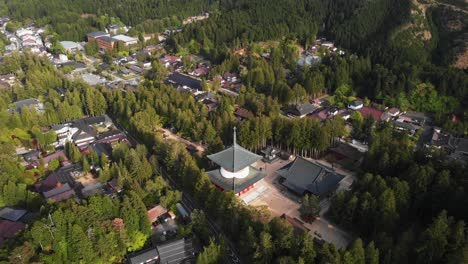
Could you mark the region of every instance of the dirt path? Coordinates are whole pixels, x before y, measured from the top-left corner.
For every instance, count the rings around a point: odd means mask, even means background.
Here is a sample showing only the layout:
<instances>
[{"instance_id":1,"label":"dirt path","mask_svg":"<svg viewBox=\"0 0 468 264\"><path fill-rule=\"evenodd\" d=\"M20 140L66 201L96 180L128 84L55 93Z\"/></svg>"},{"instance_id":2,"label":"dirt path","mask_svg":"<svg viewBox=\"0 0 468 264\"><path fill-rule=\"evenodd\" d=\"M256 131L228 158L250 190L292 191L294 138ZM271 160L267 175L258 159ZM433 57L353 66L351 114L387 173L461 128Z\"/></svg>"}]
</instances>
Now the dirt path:
<instances>
[{"instance_id":1,"label":"dirt path","mask_svg":"<svg viewBox=\"0 0 468 264\"><path fill-rule=\"evenodd\" d=\"M206 149L203 145L195 143L183 138L167 129L161 128L162 129L158 129L163 132L163 137L166 139L174 140L182 143L188 147L195 147L197 151L196 152L197 154L201 156Z\"/></svg>"}]
</instances>

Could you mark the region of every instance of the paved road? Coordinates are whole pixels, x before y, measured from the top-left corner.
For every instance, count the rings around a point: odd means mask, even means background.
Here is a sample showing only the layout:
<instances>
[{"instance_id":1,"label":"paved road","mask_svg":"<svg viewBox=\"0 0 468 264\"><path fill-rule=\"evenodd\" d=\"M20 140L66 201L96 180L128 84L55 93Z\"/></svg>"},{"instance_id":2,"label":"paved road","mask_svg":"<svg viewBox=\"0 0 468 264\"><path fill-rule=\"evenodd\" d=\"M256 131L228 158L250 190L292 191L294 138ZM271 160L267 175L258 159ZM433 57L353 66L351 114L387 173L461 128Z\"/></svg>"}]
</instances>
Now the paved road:
<instances>
[{"instance_id":1,"label":"paved road","mask_svg":"<svg viewBox=\"0 0 468 264\"><path fill-rule=\"evenodd\" d=\"M209 215L205 213L209 228L212 233L215 237L219 239L223 239L228 247L226 251L235 256L239 261L235 262L230 258L224 261L228 263L234 263L232 264L241 263L239 264L245 263L240 256L235 250L234 244L223 234L221 228L213 221ZM193 198L189 195L187 193L183 192L181 204L191 213L196 209L203 211L200 206L195 203ZM133 145L142 144L137 138L129 133L118 123L116 119L110 116L113 120L114 124L120 129L124 131L132 144ZM161 175L166 179L167 179L172 189L182 190L174 179L167 173L161 168Z\"/></svg>"}]
</instances>

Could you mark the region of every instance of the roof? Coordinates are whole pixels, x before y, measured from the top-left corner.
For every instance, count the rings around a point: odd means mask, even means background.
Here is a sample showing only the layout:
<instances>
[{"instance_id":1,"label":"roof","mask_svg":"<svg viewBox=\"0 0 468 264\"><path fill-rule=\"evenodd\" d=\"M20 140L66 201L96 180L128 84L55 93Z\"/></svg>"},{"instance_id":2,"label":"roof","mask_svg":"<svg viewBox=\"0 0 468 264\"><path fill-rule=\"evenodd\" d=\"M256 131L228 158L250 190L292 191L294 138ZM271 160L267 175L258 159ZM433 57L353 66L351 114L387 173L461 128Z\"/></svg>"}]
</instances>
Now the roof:
<instances>
[{"instance_id":1,"label":"roof","mask_svg":"<svg viewBox=\"0 0 468 264\"><path fill-rule=\"evenodd\" d=\"M99 39L105 42L111 43L120 41L118 40L113 38L113 37L106 36L102 36L100 37L99 38Z\"/></svg>"},{"instance_id":2,"label":"roof","mask_svg":"<svg viewBox=\"0 0 468 264\"><path fill-rule=\"evenodd\" d=\"M115 35L117 36L113 36L112 38L118 40L118 41L122 41L127 43L128 42L134 42L139 40L136 38L131 37L124 35Z\"/></svg>"},{"instance_id":3,"label":"roof","mask_svg":"<svg viewBox=\"0 0 468 264\"><path fill-rule=\"evenodd\" d=\"M73 49L77 49L81 48L81 45L79 43L71 41L62 41L60 42L63 47L68 50Z\"/></svg>"},{"instance_id":4,"label":"roof","mask_svg":"<svg viewBox=\"0 0 468 264\"><path fill-rule=\"evenodd\" d=\"M39 103L38 99L34 98L31 98L27 99L14 102L16 111L19 112L21 112L22 108L26 106L27 107L35 105L38 105Z\"/></svg>"},{"instance_id":5,"label":"roof","mask_svg":"<svg viewBox=\"0 0 468 264\"><path fill-rule=\"evenodd\" d=\"M216 95L210 92L203 92L205 93L201 93L195 96L195 99L198 101L202 101L208 99L216 99L217 97Z\"/></svg>"},{"instance_id":6,"label":"roof","mask_svg":"<svg viewBox=\"0 0 468 264\"><path fill-rule=\"evenodd\" d=\"M27 212L27 210L21 209L16 209L9 207L5 207L1 209L0 210L0 218L2 218L6 220L15 221L15 222L22 218Z\"/></svg>"},{"instance_id":7,"label":"roof","mask_svg":"<svg viewBox=\"0 0 468 264\"><path fill-rule=\"evenodd\" d=\"M175 240L157 246L157 250L159 251L160 259L160 263L169 264L189 263L185 260L190 259L195 260L194 255L194 247L191 239L186 239L183 238Z\"/></svg>"},{"instance_id":8,"label":"roof","mask_svg":"<svg viewBox=\"0 0 468 264\"><path fill-rule=\"evenodd\" d=\"M388 111L389 113L393 115L396 115L401 112L400 111L398 108L392 107L394 108L390 108Z\"/></svg>"},{"instance_id":9,"label":"roof","mask_svg":"<svg viewBox=\"0 0 468 264\"><path fill-rule=\"evenodd\" d=\"M232 146L220 152L207 156L209 159L218 165L231 172L236 172L252 164L262 158L262 157L258 155L251 152L237 144L236 139L236 132L234 127L234 141Z\"/></svg>"},{"instance_id":10,"label":"roof","mask_svg":"<svg viewBox=\"0 0 468 264\"><path fill-rule=\"evenodd\" d=\"M356 107L364 104L363 103L361 100L353 100L353 101L348 104L348 105Z\"/></svg>"},{"instance_id":11,"label":"roof","mask_svg":"<svg viewBox=\"0 0 468 264\"><path fill-rule=\"evenodd\" d=\"M293 112L295 115L300 116L306 115L311 113L318 109L319 108L310 103L303 103L305 104L297 105L295 108Z\"/></svg>"},{"instance_id":12,"label":"roof","mask_svg":"<svg viewBox=\"0 0 468 264\"><path fill-rule=\"evenodd\" d=\"M57 195L68 191L72 189L68 183L63 184L63 185L53 189L49 191L43 192L44 197L46 198L50 198Z\"/></svg>"},{"instance_id":13,"label":"roof","mask_svg":"<svg viewBox=\"0 0 468 264\"><path fill-rule=\"evenodd\" d=\"M148 217L151 223L155 222L159 217L168 211L167 209L160 205L158 205L152 208L147 211Z\"/></svg>"},{"instance_id":14,"label":"roof","mask_svg":"<svg viewBox=\"0 0 468 264\"><path fill-rule=\"evenodd\" d=\"M103 193L102 187L103 187L102 183L98 182L93 184L85 186L81 191L82 195L86 198L90 196L95 194L99 194Z\"/></svg>"},{"instance_id":15,"label":"roof","mask_svg":"<svg viewBox=\"0 0 468 264\"><path fill-rule=\"evenodd\" d=\"M201 89L201 81L199 80L183 74L175 72L175 73L170 74L168 78L169 83L171 84L173 83L177 85L191 87L189 88L196 89Z\"/></svg>"},{"instance_id":16,"label":"roof","mask_svg":"<svg viewBox=\"0 0 468 264\"><path fill-rule=\"evenodd\" d=\"M152 260L155 260L159 258L159 253L157 249L153 247L151 247L131 254L127 256L128 260L128 263L133 264L139 264L146 263Z\"/></svg>"},{"instance_id":17,"label":"roof","mask_svg":"<svg viewBox=\"0 0 468 264\"><path fill-rule=\"evenodd\" d=\"M99 157L103 154L110 158L112 158L112 147L107 143L94 143L90 146L92 146L92 148L96 153Z\"/></svg>"},{"instance_id":18,"label":"roof","mask_svg":"<svg viewBox=\"0 0 468 264\"><path fill-rule=\"evenodd\" d=\"M61 150L54 153L43 158L45 164L47 164L51 161L56 159L60 159L58 158L62 157L64 161L65 160L69 160L68 159L64 151L62 150Z\"/></svg>"},{"instance_id":19,"label":"roof","mask_svg":"<svg viewBox=\"0 0 468 264\"><path fill-rule=\"evenodd\" d=\"M462 138L458 138L451 136L449 139L449 140L448 144L457 151L460 152L464 152L468 153L468 139Z\"/></svg>"},{"instance_id":20,"label":"roof","mask_svg":"<svg viewBox=\"0 0 468 264\"><path fill-rule=\"evenodd\" d=\"M347 144L341 143L335 147L330 149L332 151L342 156L352 160L355 161L356 161L360 160L363 156L364 154L355 148Z\"/></svg>"},{"instance_id":21,"label":"roof","mask_svg":"<svg viewBox=\"0 0 468 264\"><path fill-rule=\"evenodd\" d=\"M383 112L371 107L369 107L363 106L360 111L363 117L367 117L371 116L373 119L373 120L377 121L381 119Z\"/></svg>"},{"instance_id":22,"label":"roof","mask_svg":"<svg viewBox=\"0 0 468 264\"><path fill-rule=\"evenodd\" d=\"M108 26L108 29L118 29L126 27L125 26L117 24L112 24Z\"/></svg>"},{"instance_id":23,"label":"roof","mask_svg":"<svg viewBox=\"0 0 468 264\"><path fill-rule=\"evenodd\" d=\"M293 163L293 164L277 171L278 174L286 179L283 183L286 187L299 194L302 195L307 192L309 192L318 196L324 195L336 187L338 183L344 177L337 174L329 168L314 162L305 159L299 156Z\"/></svg>"},{"instance_id":24,"label":"roof","mask_svg":"<svg viewBox=\"0 0 468 264\"><path fill-rule=\"evenodd\" d=\"M92 37L95 38L105 36L109 36L109 34L105 32L99 31L95 32L92 32L87 34L88 37Z\"/></svg>"},{"instance_id":25,"label":"roof","mask_svg":"<svg viewBox=\"0 0 468 264\"><path fill-rule=\"evenodd\" d=\"M0 246L2 246L5 240L13 237L25 227L25 224L24 224L20 222L16 222L5 220L0 220Z\"/></svg>"},{"instance_id":26,"label":"roof","mask_svg":"<svg viewBox=\"0 0 468 264\"><path fill-rule=\"evenodd\" d=\"M399 128L408 130L413 131L417 130L419 127L410 123L406 122L398 121L399 120L395 121L394 122L395 126Z\"/></svg>"},{"instance_id":27,"label":"roof","mask_svg":"<svg viewBox=\"0 0 468 264\"><path fill-rule=\"evenodd\" d=\"M54 174L51 174L45 179L35 184L35 188L37 192L46 192L56 187L58 182L57 174L53 173Z\"/></svg>"},{"instance_id":28,"label":"roof","mask_svg":"<svg viewBox=\"0 0 468 264\"><path fill-rule=\"evenodd\" d=\"M235 112L234 111L234 115L235 115L242 118L246 119L250 117L252 114L247 109L243 108L239 108L241 107L237 108Z\"/></svg>"},{"instance_id":29,"label":"roof","mask_svg":"<svg viewBox=\"0 0 468 264\"><path fill-rule=\"evenodd\" d=\"M254 184L265 177L266 173L257 169L253 167L249 167L249 173L246 177L242 178L225 178L221 173L219 169L207 172L207 174L213 184L223 189L223 190L232 191L236 194L244 190L248 187Z\"/></svg>"}]
</instances>

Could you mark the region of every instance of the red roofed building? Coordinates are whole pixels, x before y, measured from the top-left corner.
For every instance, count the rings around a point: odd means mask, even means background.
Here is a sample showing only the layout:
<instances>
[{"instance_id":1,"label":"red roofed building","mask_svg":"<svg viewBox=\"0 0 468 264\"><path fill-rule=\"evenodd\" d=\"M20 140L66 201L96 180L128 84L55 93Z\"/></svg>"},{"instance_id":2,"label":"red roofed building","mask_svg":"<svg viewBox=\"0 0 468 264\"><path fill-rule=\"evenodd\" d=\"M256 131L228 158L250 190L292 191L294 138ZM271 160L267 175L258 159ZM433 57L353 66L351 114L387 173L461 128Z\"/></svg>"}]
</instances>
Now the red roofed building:
<instances>
[{"instance_id":1,"label":"red roofed building","mask_svg":"<svg viewBox=\"0 0 468 264\"><path fill-rule=\"evenodd\" d=\"M362 116L364 117L368 117L370 116L376 121L380 121L383 114L383 112L374 108L363 106L360 111Z\"/></svg>"},{"instance_id":2,"label":"red roofed building","mask_svg":"<svg viewBox=\"0 0 468 264\"><path fill-rule=\"evenodd\" d=\"M7 220L0 220L0 247L3 245L6 240L12 238L19 232L24 229L25 226L26 225L20 222L15 222Z\"/></svg>"},{"instance_id":3,"label":"red roofed building","mask_svg":"<svg viewBox=\"0 0 468 264\"><path fill-rule=\"evenodd\" d=\"M158 205L154 207L147 211L148 217L151 223L153 223L162 215L166 213L167 213L168 210L160 205Z\"/></svg>"}]
</instances>

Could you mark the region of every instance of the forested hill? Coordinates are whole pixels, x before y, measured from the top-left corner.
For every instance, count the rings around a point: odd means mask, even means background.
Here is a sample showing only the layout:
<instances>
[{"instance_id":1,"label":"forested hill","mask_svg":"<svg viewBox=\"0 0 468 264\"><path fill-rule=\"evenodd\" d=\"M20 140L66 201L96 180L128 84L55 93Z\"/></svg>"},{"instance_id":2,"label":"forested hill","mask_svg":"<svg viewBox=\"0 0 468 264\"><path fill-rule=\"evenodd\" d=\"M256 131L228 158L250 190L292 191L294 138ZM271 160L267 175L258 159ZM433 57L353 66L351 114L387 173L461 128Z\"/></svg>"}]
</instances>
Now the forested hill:
<instances>
[{"instance_id":1,"label":"forested hill","mask_svg":"<svg viewBox=\"0 0 468 264\"><path fill-rule=\"evenodd\" d=\"M205 0L123 0L22 0L3 0L8 10L9 15L16 19L22 20L28 18L36 20L45 20L53 24L58 21L67 21L72 22L75 15L95 14L100 16L105 14L112 17L117 17L123 22L129 25L134 26L142 22L147 19L156 19L163 18L175 15L185 17L196 14L208 9L210 4L215 1ZM72 15L72 17L66 17Z\"/></svg>"}]
</instances>

